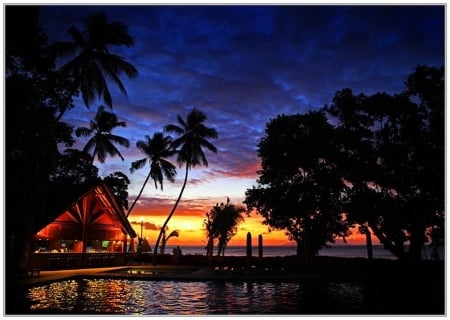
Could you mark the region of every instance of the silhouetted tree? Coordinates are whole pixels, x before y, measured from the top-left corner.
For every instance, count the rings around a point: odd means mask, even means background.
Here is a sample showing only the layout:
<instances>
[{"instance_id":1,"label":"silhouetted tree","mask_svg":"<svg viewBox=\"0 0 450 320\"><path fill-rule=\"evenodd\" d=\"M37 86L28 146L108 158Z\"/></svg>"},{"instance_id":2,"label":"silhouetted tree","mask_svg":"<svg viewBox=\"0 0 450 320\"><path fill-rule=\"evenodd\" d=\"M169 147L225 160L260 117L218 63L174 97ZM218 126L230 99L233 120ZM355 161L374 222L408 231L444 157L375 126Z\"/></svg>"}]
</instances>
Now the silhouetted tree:
<instances>
[{"instance_id":1,"label":"silhouetted tree","mask_svg":"<svg viewBox=\"0 0 450 320\"><path fill-rule=\"evenodd\" d=\"M63 83L55 69L55 60L46 53L47 39L38 22L38 6L7 5L5 9L5 183L5 194L6 258L7 278L11 280L10 272L16 269L16 265L27 263L30 236L43 214L46 194L49 184L49 175L56 167L59 154L57 146L60 143L68 147L73 144L72 127L65 123L59 123L55 126L54 111L67 101L67 90L57 85ZM17 199L27 199L22 201Z\"/></svg>"},{"instance_id":2,"label":"silhouetted tree","mask_svg":"<svg viewBox=\"0 0 450 320\"><path fill-rule=\"evenodd\" d=\"M206 214L207 218L204 222L205 229L208 239L217 239L218 243L217 245L218 249L217 256L224 255L226 247L231 238L235 236L237 232L238 225L244 221L243 213L245 212L245 207L237 206L231 203L228 197L226 204L222 203L214 206L209 213Z\"/></svg>"},{"instance_id":3,"label":"silhouetted tree","mask_svg":"<svg viewBox=\"0 0 450 320\"><path fill-rule=\"evenodd\" d=\"M211 212L207 212L206 215L206 219L203 220L204 230L207 238L206 251L206 256L208 257L212 257L213 253L214 245L214 236L212 214Z\"/></svg>"},{"instance_id":4,"label":"silhouetted tree","mask_svg":"<svg viewBox=\"0 0 450 320\"><path fill-rule=\"evenodd\" d=\"M75 149L68 148L58 157L55 169L49 174L49 182L52 184L68 185L72 184L77 185L90 183L98 180L98 168L92 164L92 156L86 152Z\"/></svg>"},{"instance_id":5,"label":"silhouetted tree","mask_svg":"<svg viewBox=\"0 0 450 320\"><path fill-rule=\"evenodd\" d=\"M141 195L150 177L154 180L156 190L158 187L158 183L163 191L163 181L164 177L173 183L176 172L176 167L169 161L166 159L175 154L175 150L172 147L172 138L169 136L165 136L162 132L153 133L153 137L146 136L146 141L139 140L136 144L136 147L147 156L145 158L132 162L130 169L131 173L145 166L148 161L150 169L148 174L137 196L127 213L127 217L128 217Z\"/></svg>"},{"instance_id":6,"label":"silhouetted tree","mask_svg":"<svg viewBox=\"0 0 450 320\"><path fill-rule=\"evenodd\" d=\"M274 229L285 229L289 239L296 241L298 255L302 253L306 263L310 262L314 254L328 242L333 242L337 236L346 237L348 226L342 210L341 202L343 192L346 188L337 169L335 161L339 153L334 140L334 131L323 112L310 112L303 115L282 115L270 121L266 126L265 136L261 140L258 147L258 154L261 159L262 168L259 172L258 186L247 190L244 202L249 213L254 209L264 217L263 223Z\"/></svg>"},{"instance_id":7,"label":"silhouetted tree","mask_svg":"<svg viewBox=\"0 0 450 320\"><path fill-rule=\"evenodd\" d=\"M122 172L118 171L106 176L103 180L108 186L110 188L118 203L123 209L128 209L128 186L130 182L129 178Z\"/></svg>"},{"instance_id":8,"label":"silhouetted tree","mask_svg":"<svg viewBox=\"0 0 450 320\"><path fill-rule=\"evenodd\" d=\"M405 92L395 95L380 93L371 96L359 95L355 97L350 89L341 90L336 94L331 106L324 109L337 119L336 131L340 142L339 146L346 156L341 159L339 166L344 178L351 184L348 194L348 203L346 207L350 219L361 224L367 223L375 235L387 249L400 259L420 260L423 244L431 239L431 229L438 235L443 228L445 159L444 146L444 68L433 68L418 66L413 74L408 77Z\"/></svg>"},{"instance_id":9,"label":"silhouetted tree","mask_svg":"<svg viewBox=\"0 0 450 320\"><path fill-rule=\"evenodd\" d=\"M123 137L115 135L111 133L116 127L126 127L126 123L122 121L118 121L116 114L104 110L104 106L100 106L93 121L91 121L89 127L80 127L75 130L77 137L83 136L84 137L90 137L83 150L88 153L92 152L92 162L94 162L96 156L100 163L104 163L108 154L110 157L119 156L123 161L124 159L120 151L116 148L115 144L129 148L129 140Z\"/></svg>"},{"instance_id":10,"label":"silhouetted tree","mask_svg":"<svg viewBox=\"0 0 450 320\"><path fill-rule=\"evenodd\" d=\"M99 79L98 75L102 73L117 83L117 74L125 69L128 74L135 74L135 70L125 65L120 58L109 53L106 46L129 42L124 38L118 42L112 39L121 37L120 27L110 26L102 29L102 23L88 27L93 31L85 38L86 34L79 32L76 40L87 51L62 69L68 73L62 72L55 67L57 54L65 51L53 50L60 45L49 48L46 37L39 25L39 6L10 5L5 7L5 67L5 89L6 138L5 142L6 184L6 217L7 273L15 269L14 264L25 264L29 250L29 240L37 225L41 224L45 216L49 187L75 178L71 183L98 179L96 168L84 162L86 154L69 149L63 154L59 153L58 146L71 147L74 142L72 137L73 127L59 120L65 111L73 107L72 96L80 90L85 92L85 101L97 94L105 96L106 103L111 106L108 97L105 79ZM92 68L86 73L74 70L83 64L82 60ZM83 85L78 80L86 80L85 74L97 79L98 83L88 80ZM99 45L87 48L87 42L96 43ZM108 31L114 31L113 38ZM77 162L76 153L81 156ZM28 201L16 201L22 198ZM107 41L95 39L100 37ZM92 59L88 58L90 52ZM61 49L66 45L62 44Z\"/></svg>"},{"instance_id":11,"label":"silhouetted tree","mask_svg":"<svg viewBox=\"0 0 450 320\"><path fill-rule=\"evenodd\" d=\"M207 140L210 139L216 139L218 136L217 131L213 128L206 127L204 123L208 117L203 112L194 108L187 116L186 121L182 119L180 115L177 116L178 125L174 124L167 125L165 128L166 132L175 133L178 137L172 143L172 147L177 150L177 161L180 166L185 165L185 178L179 195L172 209L163 225L156 242L154 250L154 263L156 263L157 250L162 236L162 231L167 225L176 209L184 191L188 177L188 173L190 169L199 165L207 166L208 162L204 153L203 148L206 148L210 151L216 153L217 151L216 147Z\"/></svg>"},{"instance_id":12,"label":"silhouetted tree","mask_svg":"<svg viewBox=\"0 0 450 320\"><path fill-rule=\"evenodd\" d=\"M71 59L64 64L61 70L66 77L66 85L71 86L71 91L73 95L81 92L84 103L88 108L90 104L95 98L100 97L108 107L112 107L112 98L106 82L113 81L118 87L123 94L127 94L125 87L119 77L119 73L124 73L131 78L135 77L138 73L134 66L119 56L110 52L110 46L123 46L130 47L134 46L134 39L129 35L127 27L122 23L117 21L109 22L106 16L102 11L88 16L84 22L84 30L80 30L75 27L70 27L68 31L73 41L61 41L54 43L51 47L51 51L58 56ZM57 120L61 119L67 109L65 105L60 110Z\"/></svg>"}]
</instances>

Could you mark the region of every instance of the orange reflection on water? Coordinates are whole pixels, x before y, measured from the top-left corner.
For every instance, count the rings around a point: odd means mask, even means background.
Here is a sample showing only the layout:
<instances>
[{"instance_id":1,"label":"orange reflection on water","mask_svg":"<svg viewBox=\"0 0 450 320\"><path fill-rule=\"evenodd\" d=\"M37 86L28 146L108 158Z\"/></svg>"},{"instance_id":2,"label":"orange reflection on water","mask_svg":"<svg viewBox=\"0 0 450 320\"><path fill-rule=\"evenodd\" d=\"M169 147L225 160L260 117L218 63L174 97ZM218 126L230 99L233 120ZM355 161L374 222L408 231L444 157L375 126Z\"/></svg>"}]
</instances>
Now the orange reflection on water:
<instances>
[{"instance_id":1,"label":"orange reflection on water","mask_svg":"<svg viewBox=\"0 0 450 320\"><path fill-rule=\"evenodd\" d=\"M58 282L52 283L48 285L44 286L36 287L29 290L27 296L33 303L31 306L31 310L53 309L57 310L70 311L74 309L74 304L67 301L76 301L78 297L78 285L76 281L72 280L73 281L67 280L69 281Z\"/></svg>"}]
</instances>

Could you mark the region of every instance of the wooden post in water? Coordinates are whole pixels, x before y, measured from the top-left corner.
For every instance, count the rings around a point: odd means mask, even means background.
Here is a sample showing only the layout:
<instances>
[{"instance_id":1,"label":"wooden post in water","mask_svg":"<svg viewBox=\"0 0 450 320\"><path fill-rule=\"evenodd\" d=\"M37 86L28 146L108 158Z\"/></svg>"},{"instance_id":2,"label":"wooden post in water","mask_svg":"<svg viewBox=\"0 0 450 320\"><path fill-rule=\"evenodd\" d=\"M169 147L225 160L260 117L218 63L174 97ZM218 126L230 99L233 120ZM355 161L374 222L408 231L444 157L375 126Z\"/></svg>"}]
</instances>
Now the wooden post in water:
<instances>
[{"instance_id":1,"label":"wooden post in water","mask_svg":"<svg viewBox=\"0 0 450 320\"><path fill-rule=\"evenodd\" d=\"M252 245L251 234L249 231L247 234L247 249L246 247L247 253L247 258L251 258L252 256Z\"/></svg>"},{"instance_id":2,"label":"wooden post in water","mask_svg":"<svg viewBox=\"0 0 450 320\"><path fill-rule=\"evenodd\" d=\"M263 238L261 234L258 237L258 256L261 260L263 257Z\"/></svg>"},{"instance_id":3,"label":"wooden post in water","mask_svg":"<svg viewBox=\"0 0 450 320\"><path fill-rule=\"evenodd\" d=\"M247 258L247 267L250 267L250 264L252 256L252 246L251 233L249 232L248 231L247 236L246 256Z\"/></svg>"},{"instance_id":4,"label":"wooden post in water","mask_svg":"<svg viewBox=\"0 0 450 320\"><path fill-rule=\"evenodd\" d=\"M261 234L259 234L258 239L258 267L261 269L263 269L263 238Z\"/></svg>"},{"instance_id":5,"label":"wooden post in water","mask_svg":"<svg viewBox=\"0 0 450 320\"><path fill-rule=\"evenodd\" d=\"M373 258L373 250L371 238L371 233L368 227L367 226L365 230L366 239L367 251L368 255L368 259L370 262Z\"/></svg>"}]
</instances>

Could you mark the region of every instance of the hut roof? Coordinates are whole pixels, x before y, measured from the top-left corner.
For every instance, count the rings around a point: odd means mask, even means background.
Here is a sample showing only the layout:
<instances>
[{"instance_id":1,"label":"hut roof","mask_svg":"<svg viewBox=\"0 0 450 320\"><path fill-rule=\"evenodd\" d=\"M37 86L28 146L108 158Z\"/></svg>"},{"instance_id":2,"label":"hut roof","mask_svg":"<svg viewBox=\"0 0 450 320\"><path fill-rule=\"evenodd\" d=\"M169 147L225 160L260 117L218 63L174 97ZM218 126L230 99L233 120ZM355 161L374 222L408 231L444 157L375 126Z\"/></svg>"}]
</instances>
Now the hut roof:
<instances>
[{"instance_id":1,"label":"hut roof","mask_svg":"<svg viewBox=\"0 0 450 320\"><path fill-rule=\"evenodd\" d=\"M46 217L37 228L36 232L41 229L53 221L59 216L65 212L73 212L75 208L80 208L80 206L87 206L83 203L89 202L89 207L108 215L112 219L119 223L124 233L133 238L137 236L135 231L129 222L124 211L117 201L110 189L103 181L92 183L80 185L53 186L49 192L46 204Z\"/></svg>"}]
</instances>

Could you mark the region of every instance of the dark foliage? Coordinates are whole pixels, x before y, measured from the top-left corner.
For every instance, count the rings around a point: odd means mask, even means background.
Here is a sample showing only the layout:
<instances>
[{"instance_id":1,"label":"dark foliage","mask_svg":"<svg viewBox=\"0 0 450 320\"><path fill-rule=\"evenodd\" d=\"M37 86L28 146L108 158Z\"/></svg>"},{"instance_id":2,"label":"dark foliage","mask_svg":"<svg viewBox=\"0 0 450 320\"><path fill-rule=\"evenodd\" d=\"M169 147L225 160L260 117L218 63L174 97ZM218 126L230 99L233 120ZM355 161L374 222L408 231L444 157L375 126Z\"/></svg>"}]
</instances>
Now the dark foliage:
<instances>
[{"instance_id":1,"label":"dark foliage","mask_svg":"<svg viewBox=\"0 0 450 320\"><path fill-rule=\"evenodd\" d=\"M346 207L350 219L361 224L367 223L377 237L393 254L402 259L420 260L422 247L427 242L431 242L435 245L441 245L444 225L444 184L445 180L444 125L444 68L432 68L419 65L407 79L405 92L397 95L378 93L371 96L354 95L350 89L344 89L336 94L331 106L324 108L338 120L336 129L339 135L340 147L345 156L341 158L339 166L344 177L353 187L349 189Z\"/></svg>"},{"instance_id":2,"label":"dark foliage","mask_svg":"<svg viewBox=\"0 0 450 320\"><path fill-rule=\"evenodd\" d=\"M259 172L258 186L247 190L245 202L248 212L256 209L264 218L264 223L272 228L285 229L289 239L296 241L298 245L298 253L302 252L305 258L310 260L314 254L328 242L333 242L336 236L346 237L348 227L340 204L342 195L346 187L342 180L336 164L339 153L334 140L334 131L322 112L310 112L303 115L282 115L270 121L266 127L266 133L259 144L258 153L262 163L262 168Z\"/></svg>"}]
</instances>

